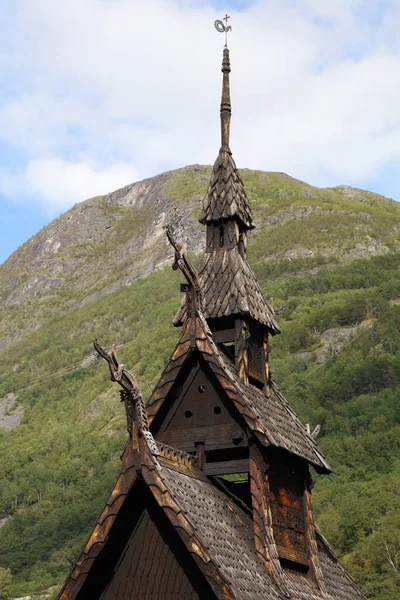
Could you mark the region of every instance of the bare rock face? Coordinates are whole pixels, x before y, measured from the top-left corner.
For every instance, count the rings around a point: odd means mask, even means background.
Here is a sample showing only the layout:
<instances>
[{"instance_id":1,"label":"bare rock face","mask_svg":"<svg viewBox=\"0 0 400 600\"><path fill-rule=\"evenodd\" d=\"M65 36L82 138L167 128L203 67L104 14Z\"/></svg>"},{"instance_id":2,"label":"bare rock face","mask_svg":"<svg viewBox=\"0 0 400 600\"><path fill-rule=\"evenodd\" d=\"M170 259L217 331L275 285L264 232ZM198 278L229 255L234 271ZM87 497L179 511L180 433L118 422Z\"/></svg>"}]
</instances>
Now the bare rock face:
<instances>
[{"instance_id":1,"label":"bare rock face","mask_svg":"<svg viewBox=\"0 0 400 600\"><path fill-rule=\"evenodd\" d=\"M209 167L195 166L159 175L127 186L105 196L97 197L81 202L52 222L18 249L0 268L0 302L3 308L11 310L33 303L38 308L30 310L24 322L0 321L0 351L24 334L42 324L59 309L64 311L81 306L151 273L169 262L172 256L171 247L167 243L164 230L166 224L171 224L177 237L187 243L190 252L196 254L202 249L204 232L197 220L210 171ZM45 305L51 308L51 316ZM198 180L203 181L199 187Z\"/></svg>"},{"instance_id":2,"label":"bare rock face","mask_svg":"<svg viewBox=\"0 0 400 600\"><path fill-rule=\"evenodd\" d=\"M159 243L164 236L164 227L168 222L174 227L178 236L185 231L185 237L191 240L189 245L191 252L199 252L201 244L201 228L188 213L187 206L179 206L179 198L168 198L164 191L173 176L173 172L160 175L128 186L103 197L92 198L76 205L51 223L17 250L1 267L0 282L7 296L4 300L5 305L20 305L29 299L47 297L63 286L82 288L83 283L86 290L98 282L99 266L103 272L103 294L108 290L107 279L114 279L110 291L119 285L125 284L158 268L170 252L166 243ZM152 255L152 247L157 247L156 256ZM117 269L123 263L123 268Z\"/></svg>"},{"instance_id":3,"label":"bare rock face","mask_svg":"<svg viewBox=\"0 0 400 600\"><path fill-rule=\"evenodd\" d=\"M211 167L194 165L134 183L108 194L83 201L53 221L19 248L0 268L0 352L29 332L41 327L48 319L84 305L133 282L170 263L172 251L165 238L165 225L170 223L178 240L186 242L190 253L197 254L204 249L204 227L197 222L211 173ZM399 245L398 204L378 195L344 186L330 189L318 189L282 173L270 173L243 169L242 174L254 215L256 228L252 234L266 248L259 260L265 263L279 260L302 261L317 256L354 259L386 253ZM377 235L375 224L377 214L382 222Z\"/></svg>"},{"instance_id":4,"label":"bare rock face","mask_svg":"<svg viewBox=\"0 0 400 600\"><path fill-rule=\"evenodd\" d=\"M13 393L9 393L5 398L0 399L0 429L10 430L18 427L21 421L24 412L23 407L16 404L16 397Z\"/></svg>"}]
</instances>

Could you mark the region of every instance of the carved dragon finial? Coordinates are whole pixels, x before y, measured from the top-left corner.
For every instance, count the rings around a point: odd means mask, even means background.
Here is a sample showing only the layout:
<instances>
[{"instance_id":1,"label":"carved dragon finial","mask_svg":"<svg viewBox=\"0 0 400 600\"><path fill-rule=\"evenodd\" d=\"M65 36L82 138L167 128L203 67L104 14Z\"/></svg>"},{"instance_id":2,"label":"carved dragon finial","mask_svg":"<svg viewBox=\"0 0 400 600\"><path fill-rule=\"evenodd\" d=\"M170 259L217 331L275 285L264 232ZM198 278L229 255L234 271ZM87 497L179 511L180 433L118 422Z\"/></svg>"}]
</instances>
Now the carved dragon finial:
<instances>
[{"instance_id":1,"label":"carved dragon finial","mask_svg":"<svg viewBox=\"0 0 400 600\"><path fill-rule=\"evenodd\" d=\"M127 370L124 365L119 363L117 358L115 344L113 344L110 353L106 352L101 346L95 338L94 343L94 347L98 354L107 361L109 368L111 381L116 381L127 391L133 395L140 394L139 388L135 378L132 373Z\"/></svg>"},{"instance_id":2,"label":"carved dragon finial","mask_svg":"<svg viewBox=\"0 0 400 600\"><path fill-rule=\"evenodd\" d=\"M139 435L144 437L150 451L153 455L158 455L157 445L149 428L149 424L145 407L140 389L133 374L126 369L124 365L119 363L116 353L116 349L114 343L109 354L100 344L96 338L94 341L94 347L98 354L107 361L109 368L111 381L115 381L119 383L123 389L121 393L121 400L125 405L127 416L127 429L135 444L135 423Z\"/></svg>"},{"instance_id":3,"label":"carved dragon finial","mask_svg":"<svg viewBox=\"0 0 400 600\"><path fill-rule=\"evenodd\" d=\"M177 241L175 238L170 225L166 225L165 230L168 239L175 251L175 255L174 262L172 266L173 270L180 269L184 275L188 283L181 285L181 291L186 292L186 308L188 316L194 316L196 310L201 309L201 299L200 288L197 271L190 263L187 257L187 244Z\"/></svg>"},{"instance_id":4,"label":"carved dragon finial","mask_svg":"<svg viewBox=\"0 0 400 600\"><path fill-rule=\"evenodd\" d=\"M317 424L317 425L311 433L310 423L309 425L307 422L306 426L306 430L308 435L310 435L311 438L315 440L317 437L319 433L321 428L320 424Z\"/></svg>"}]
</instances>

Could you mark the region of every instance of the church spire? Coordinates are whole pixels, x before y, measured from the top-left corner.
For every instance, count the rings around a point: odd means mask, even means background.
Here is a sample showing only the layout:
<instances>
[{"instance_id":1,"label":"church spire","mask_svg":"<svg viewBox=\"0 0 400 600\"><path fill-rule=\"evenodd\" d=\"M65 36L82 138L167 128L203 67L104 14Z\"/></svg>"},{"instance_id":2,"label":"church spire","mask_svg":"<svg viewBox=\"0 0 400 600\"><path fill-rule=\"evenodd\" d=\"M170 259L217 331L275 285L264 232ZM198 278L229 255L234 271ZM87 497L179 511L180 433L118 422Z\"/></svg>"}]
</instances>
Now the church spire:
<instances>
[{"instance_id":1,"label":"church spire","mask_svg":"<svg viewBox=\"0 0 400 600\"><path fill-rule=\"evenodd\" d=\"M229 219L237 221L241 229L246 231L254 228L251 211L242 180L233 159L229 145L231 114L230 85L229 75L231 70L229 52L227 45L227 33L232 29L227 24L228 14L224 18L226 24L219 20L215 21L215 28L226 36L223 54L222 68L223 78L220 112L221 128L221 147L217 159L214 164L211 178L207 193L204 199L199 221L203 224L218 223L223 219Z\"/></svg>"},{"instance_id":2,"label":"church spire","mask_svg":"<svg viewBox=\"0 0 400 600\"><path fill-rule=\"evenodd\" d=\"M222 69L223 77L222 92L220 113L221 119L221 150L230 152L229 144L231 113L230 88L229 74L231 70L230 65L229 50L225 45L223 52L223 56Z\"/></svg>"},{"instance_id":3,"label":"church spire","mask_svg":"<svg viewBox=\"0 0 400 600\"><path fill-rule=\"evenodd\" d=\"M204 199L199 221L207 227L205 260L199 272L199 282L202 293L202 312L212 328L220 321L234 320L245 316L261 327L263 331L268 330L273 336L281 331L275 321L273 309L266 303L259 285L246 259L247 237L248 231L254 228L251 210L242 179L234 161L229 145L231 110L229 74L231 70L226 38L222 66L223 80L220 112L221 118L221 147L213 168L207 192ZM219 20L215 22L215 28L226 36L231 27L227 25L228 14L224 17L225 24ZM174 319L175 326L181 324L185 310L184 304Z\"/></svg>"}]
</instances>

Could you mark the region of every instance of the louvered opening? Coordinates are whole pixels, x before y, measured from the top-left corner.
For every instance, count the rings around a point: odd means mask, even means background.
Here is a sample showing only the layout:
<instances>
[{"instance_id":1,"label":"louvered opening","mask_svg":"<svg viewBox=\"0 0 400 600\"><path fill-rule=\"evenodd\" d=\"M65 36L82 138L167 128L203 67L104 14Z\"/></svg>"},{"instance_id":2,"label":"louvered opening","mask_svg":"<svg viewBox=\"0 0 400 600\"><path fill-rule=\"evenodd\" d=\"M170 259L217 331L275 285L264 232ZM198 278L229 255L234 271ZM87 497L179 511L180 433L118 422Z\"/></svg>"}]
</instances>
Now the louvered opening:
<instances>
[{"instance_id":1,"label":"louvered opening","mask_svg":"<svg viewBox=\"0 0 400 600\"><path fill-rule=\"evenodd\" d=\"M304 494L305 486L303 473L297 469L294 464L279 463L271 466L268 472L270 493L270 502L274 537L280 559L286 564L288 562L308 567L309 563L307 548L305 502Z\"/></svg>"},{"instance_id":2,"label":"louvered opening","mask_svg":"<svg viewBox=\"0 0 400 600\"><path fill-rule=\"evenodd\" d=\"M265 368L264 345L264 332L254 326L250 328L250 335L247 341L248 370L249 382L261 389L265 386Z\"/></svg>"}]
</instances>

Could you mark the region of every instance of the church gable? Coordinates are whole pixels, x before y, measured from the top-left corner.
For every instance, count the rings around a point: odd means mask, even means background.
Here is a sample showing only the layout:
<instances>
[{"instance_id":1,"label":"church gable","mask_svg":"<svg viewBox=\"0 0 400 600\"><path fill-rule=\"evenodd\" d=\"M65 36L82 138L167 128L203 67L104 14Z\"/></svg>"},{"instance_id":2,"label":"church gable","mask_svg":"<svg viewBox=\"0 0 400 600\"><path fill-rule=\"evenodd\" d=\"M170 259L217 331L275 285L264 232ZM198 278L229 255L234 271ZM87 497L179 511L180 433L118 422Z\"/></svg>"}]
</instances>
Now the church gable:
<instances>
[{"instance_id":1,"label":"church gable","mask_svg":"<svg viewBox=\"0 0 400 600\"><path fill-rule=\"evenodd\" d=\"M134 598L150 598L155 600L169 598L174 598L178 600L196 600L200 598L187 574L167 543L147 509L142 514L137 525L130 538L114 571L113 578L101 598L103 600L130 600Z\"/></svg>"},{"instance_id":2,"label":"church gable","mask_svg":"<svg viewBox=\"0 0 400 600\"><path fill-rule=\"evenodd\" d=\"M163 427L164 431L171 431L184 429L189 431L193 429L197 429L215 425L216 426L234 422L226 403L221 397L221 393L216 390L216 384L215 379L201 360L201 357L197 354L193 361L187 377L184 386L177 390L177 394L172 393L176 390L171 390L171 395L177 397L167 416L164 420ZM168 396L166 400L168 402Z\"/></svg>"},{"instance_id":3,"label":"church gable","mask_svg":"<svg viewBox=\"0 0 400 600\"><path fill-rule=\"evenodd\" d=\"M183 385L173 386L165 399L164 403L152 425L152 430L157 441L196 455L204 472L209 475L217 475L241 473L248 473L248 448L250 431L246 426L245 421L231 400L225 393L212 370L199 352L194 352L184 368L185 374Z\"/></svg>"}]
</instances>

